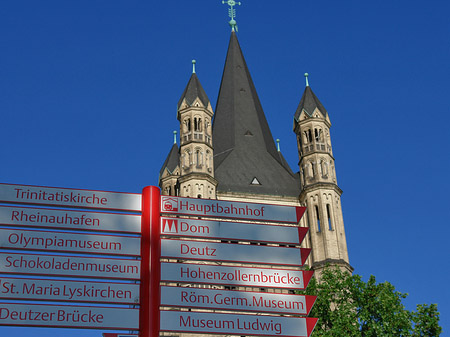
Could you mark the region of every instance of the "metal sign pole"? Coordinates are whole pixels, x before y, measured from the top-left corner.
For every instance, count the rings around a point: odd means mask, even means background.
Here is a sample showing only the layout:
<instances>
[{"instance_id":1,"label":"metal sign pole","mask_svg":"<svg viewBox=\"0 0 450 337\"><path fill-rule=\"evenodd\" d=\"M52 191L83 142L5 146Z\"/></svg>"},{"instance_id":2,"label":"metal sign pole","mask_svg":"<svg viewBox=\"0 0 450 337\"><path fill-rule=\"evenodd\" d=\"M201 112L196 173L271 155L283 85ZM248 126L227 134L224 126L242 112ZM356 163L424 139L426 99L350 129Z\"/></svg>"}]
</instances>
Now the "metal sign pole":
<instances>
[{"instance_id":1,"label":"metal sign pole","mask_svg":"<svg viewBox=\"0 0 450 337\"><path fill-rule=\"evenodd\" d=\"M160 189L153 186L148 186L143 189L142 196L142 227L141 250L142 259L141 264L142 268L140 297L141 301L140 318L140 337L158 337L160 328L160 314L159 310L160 302L160 293L159 288L161 268L160 263Z\"/></svg>"}]
</instances>

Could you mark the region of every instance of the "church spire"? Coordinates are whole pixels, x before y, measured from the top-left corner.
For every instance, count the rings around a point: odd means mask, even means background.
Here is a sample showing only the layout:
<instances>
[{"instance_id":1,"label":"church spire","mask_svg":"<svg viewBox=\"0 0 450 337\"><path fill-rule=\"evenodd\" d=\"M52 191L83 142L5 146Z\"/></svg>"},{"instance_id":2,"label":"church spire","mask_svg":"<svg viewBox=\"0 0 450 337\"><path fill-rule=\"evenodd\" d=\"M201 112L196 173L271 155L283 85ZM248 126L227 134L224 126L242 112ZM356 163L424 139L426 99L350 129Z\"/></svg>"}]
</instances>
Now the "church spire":
<instances>
[{"instance_id":1,"label":"church spire","mask_svg":"<svg viewBox=\"0 0 450 337\"><path fill-rule=\"evenodd\" d=\"M304 75L306 79L306 86L303 94L294 116L295 120L298 122L301 115L304 112L307 116L312 117L315 112L319 112L323 118L328 118L328 114L327 111L320 101L314 93L309 85L308 76L310 75L306 72Z\"/></svg>"},{"instance_id":2,"label":"church spire","mask_svg":"<svg viewBox=\"0 0 450 337\"><path fill-rule=\"evenodd\" d=\"M197 99L203 106L207 107L210 103L209 99L204 90L198 78L195 69L196 60L192 60L193 67L193 71L189 81L181 97L178 102L177 107L178 111L182 106L182 105L187 106L192 106Z\"/></svg>"},{"instance_id":3,"label":"church spire","mask_svg":"<svg viewBox=\"0 0 450 337\"><path fill-rule=\"evenodd\" d=\"M230 39L218 98L213 126L213 133L215 160L215 171L216 177L220 182L218 189L222 191L265 194L297 196L299 190L298 181L293 175L288 165L281 157L277 149L240 46L235 32L232 31ZM251 185L254 177L259 181L260 185Z\"/></svg>"}]
</instances>

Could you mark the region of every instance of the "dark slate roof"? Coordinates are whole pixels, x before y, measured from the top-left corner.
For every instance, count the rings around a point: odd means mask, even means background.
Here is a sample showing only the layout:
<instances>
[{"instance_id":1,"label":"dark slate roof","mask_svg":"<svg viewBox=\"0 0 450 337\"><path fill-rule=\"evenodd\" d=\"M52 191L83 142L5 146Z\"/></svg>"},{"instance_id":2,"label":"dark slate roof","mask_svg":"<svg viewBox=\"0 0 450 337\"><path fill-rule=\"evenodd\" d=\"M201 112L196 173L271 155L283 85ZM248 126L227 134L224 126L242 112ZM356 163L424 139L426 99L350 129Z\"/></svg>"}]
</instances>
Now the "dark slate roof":
<instances>
[{"instance_id":1,"label":"dark slate roof","mask_svg":"<svg viewBox=\"0 0 450 337\"><path fill-rule=\"evenodd\" d=\"M298 119L303 109L304 109L309 116L313 116L312 115L314 111L316 107L317 108L321 111L325 118L327 116L327 112L323 105L322 104L313 92L310 86L306 86L306 87L300 102L295 114L295 120L298 121Z\"/></svg>"},{"instance_id":2,"label":"dark slate roof","mask_svg":"<svg viewBox=\"0 0 450 337\"><path fill-rule=\"evenodd\" d=\"M209 99L204 90L196 74L197 73L193 73L178 103L177 108L179 109L182 102L184 98L190 107L197 97L198 97L204 105L205 107L209 104Z\"/></svg>"},{"instance_id":3,"label":"dark slate roof","mask_svg":"<svg viewBox=\"0 0 450 337\"><path fill-rule=\"evenodd\" d=\"M160 177L161 177L165 169L167 168L171 174L174 170L175 170L179 163L179 151L178 144L174 143L162 167L160 171Z\"/></svg>"},{"instance_id":4,"label":"dark slate roof","mask_svg":"<svg viewBox=\"0 0 450 337\"><path fill-rule=\"evenodd\" d=\"M294 175L281 154L277 150L269 127L235 33L232 32L230 40L217 103L213 125L213 134L215 177L218 181L218 191L291 196L298 196L300 191L298 176ZM251 183L255 177L261 185L251 185Z\"/></svg>"}]
</instances>

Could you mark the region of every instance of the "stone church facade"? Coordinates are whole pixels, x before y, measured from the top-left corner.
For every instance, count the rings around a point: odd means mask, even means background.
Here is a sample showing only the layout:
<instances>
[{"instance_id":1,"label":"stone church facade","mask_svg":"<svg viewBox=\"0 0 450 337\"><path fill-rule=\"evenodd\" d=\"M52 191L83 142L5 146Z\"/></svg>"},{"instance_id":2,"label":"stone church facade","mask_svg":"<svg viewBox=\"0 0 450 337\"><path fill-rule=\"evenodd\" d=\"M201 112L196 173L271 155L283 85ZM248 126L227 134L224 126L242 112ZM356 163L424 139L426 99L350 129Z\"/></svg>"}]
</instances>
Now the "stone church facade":
<instances>
[{"instance_id":1,"label":"stone church facade","mask_svg":"<svg viewBox=\"0 0 450 337\"><path fill-rule=\"evenodd\" d=\"M330 116L308 84L293 115L293 130L297 137L299 167L295 168L296 173L291 169L274 141L235 32L232 31L230 39L217 102L214 110L194 70L177 106L177 117L180 123L179 144L174 143L160 171L159 180L162 195L274 204L306 206L307 210L299 225L310 228L302 247L313 248L307 264L318 273L326 264L338 266L351 272L352 268L349 263L341 203L342 190L338 188L330 132Z\"/></svg>"}]
</instances>

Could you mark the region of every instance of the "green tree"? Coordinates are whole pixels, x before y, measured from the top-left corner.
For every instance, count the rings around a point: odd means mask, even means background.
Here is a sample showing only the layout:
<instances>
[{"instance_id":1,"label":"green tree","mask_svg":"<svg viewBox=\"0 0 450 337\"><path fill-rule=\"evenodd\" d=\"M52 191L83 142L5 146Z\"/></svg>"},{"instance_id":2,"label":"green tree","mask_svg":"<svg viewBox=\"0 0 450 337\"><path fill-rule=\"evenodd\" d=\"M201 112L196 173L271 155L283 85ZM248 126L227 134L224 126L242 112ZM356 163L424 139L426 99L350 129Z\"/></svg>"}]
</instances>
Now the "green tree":
<instances>
[{"instance_id":1,"label":"green tree","mask_svg":"<svg viewBox=\"0 0 450 337\"><path fill-rule=\"evenodd\" d=\"M417 307L417 311L412 313L412 318L415 324L412 336L413 337L439 336L443 329L439 326L439 313L437 310L437 304L431 304L430 305L424 304L418 304Z\"/></svg>"},{"instance_id":2,"label":"green tree","mask_svg":"<svg viewBox=\"0 0 450 337\"><path fill-rule=\"evenodd\" d=\"M354 337L428 337L439 336L442 330L439 324L439 315L436 304L417 306L417 312L409 312L401 302L408 295L396 291L393 285L387 282L377 284L374 275L365 283L359 275L352 275L337 268L325 268L320 277L320 282L313 278L304 294L319 296L309 316L320 318L313 333L312 337Z\"/></svg>"}]
</instances>

